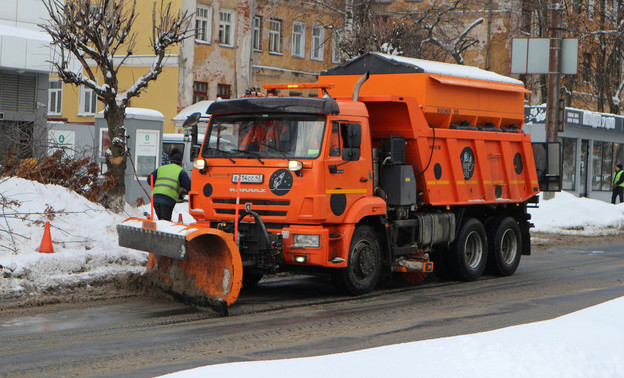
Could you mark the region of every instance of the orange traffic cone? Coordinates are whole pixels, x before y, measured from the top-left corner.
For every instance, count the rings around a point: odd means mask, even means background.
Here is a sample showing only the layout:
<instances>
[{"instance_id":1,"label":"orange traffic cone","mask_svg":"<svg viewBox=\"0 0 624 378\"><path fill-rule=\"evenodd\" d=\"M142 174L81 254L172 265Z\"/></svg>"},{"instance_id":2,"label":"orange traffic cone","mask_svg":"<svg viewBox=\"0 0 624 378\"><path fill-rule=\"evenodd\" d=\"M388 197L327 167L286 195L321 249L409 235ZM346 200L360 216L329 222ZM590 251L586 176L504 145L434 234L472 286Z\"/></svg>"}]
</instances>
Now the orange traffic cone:
<instances>
[{"instance_id":1,"label":"orange traffic cone","mask_svg":"<svg viewBox=\"0 0 624 378\"><path fill-rule=\"evenodd\" d=\"M183 220L182 214L180 213L178 218L178 222L179 224L183 224L184 223Z\"/></svg>"},{"instance_id":2,"label":"orange traffic cone","mask_svg":"<svg viewBox=\"0 0 624 378\"><path fill-rule=\"evenodd\" d=\"M46 222L45 228L41 244L38 250L41 253L54 253L50 230L50 223Z\"/></svg>"}]
</instances>

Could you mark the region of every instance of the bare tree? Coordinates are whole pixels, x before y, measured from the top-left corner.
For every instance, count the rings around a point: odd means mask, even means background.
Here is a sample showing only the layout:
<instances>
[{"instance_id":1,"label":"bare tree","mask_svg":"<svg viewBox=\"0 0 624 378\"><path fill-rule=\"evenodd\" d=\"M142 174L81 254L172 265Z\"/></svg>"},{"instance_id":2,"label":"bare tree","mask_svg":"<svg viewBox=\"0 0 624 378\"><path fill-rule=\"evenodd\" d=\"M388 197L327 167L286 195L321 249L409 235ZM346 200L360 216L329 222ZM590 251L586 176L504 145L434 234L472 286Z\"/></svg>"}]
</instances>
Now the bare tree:
<instances>
[{"instance_id":1,"label":"bare tree","mask_svg":"<svg viewBox=\"0 0 624 378\"><path fill-rule=\"evenodd\" d=\"M565 75L561 83L566 87L565 95L567 104L576 107L619 114L621 110L622 90L624 83L622 72L624 61L624 0L598 0L596 1L561 1L564 10L561 23L564 30L564 38L571 37L579 39L579 62L577 75ZM541 0L523 0L524 25L523 34L535 37L547 37L550 18L549 1ZM545 99L545 80L541 80L541 88L531 88L542 92Z\"/></svg>"},{"instance_id":2,"label":"bare tree","mask_svg":"<svg viewBox=\"0 0 624 378\"><path fill-rule=\"evenodd\" d=\"M155 57L148 71L125 90L119 90L118 72L126 61L133 55L137 33L132 30L137 17L135 0L43 0L50 18L45 24L40 25L52 38L52 44L58 56L52 63L63 82L92 89L104 106L104 117L107 121L110 146L107 155L107 168L117 180L117 184L110 190L106 204L112 209L119 212L122 208L125 191L124 179L127 151L124 126L125 112L131 98L139 95L162 71L168 47L179 43L189 36L191 13L178 11L175 15L171 9L171 3L161 0L159 8L154 2L152 17L153 26L150 42ZM70 58L77 58L82 70L78 73L71 69Z\"/></svg>"},{"instance_id":3,"label":"bare tree","mask_svg":"<svg viewBox=\"0 0 624 378\"><path fill-rule=\"evenodd\" d=\"M471 19L463 14L470 7L472 0L445 0L415 7L412 3L403 6L392 4L392 6L375 0L357 0L346 1L342 8L341 1L324 0L314 0L315 4L332 9L345 9L337 14L343 17L343 26L335 25L333 29L338 32L342 31L343 35L338 44L345 59L352 58L369 51L377 51L435 60L454 59L457 63L464 64L463 53L479 41L469 34L475 27L483 22L483 18Z\"/></svg>"}]
</instances>

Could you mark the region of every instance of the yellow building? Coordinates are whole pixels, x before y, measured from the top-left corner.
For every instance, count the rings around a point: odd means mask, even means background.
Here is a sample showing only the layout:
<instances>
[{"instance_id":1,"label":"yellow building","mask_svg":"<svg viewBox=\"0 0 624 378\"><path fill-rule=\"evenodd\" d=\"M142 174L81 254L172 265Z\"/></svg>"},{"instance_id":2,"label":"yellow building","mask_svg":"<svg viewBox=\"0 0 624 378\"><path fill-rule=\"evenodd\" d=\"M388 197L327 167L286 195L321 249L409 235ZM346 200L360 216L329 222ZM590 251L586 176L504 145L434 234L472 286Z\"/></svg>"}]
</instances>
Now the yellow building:
<instances>
[{"instance_id":1,"label":"yellow building","mask_svg":"<svg viewBox=\"0 0 624 378\"><path fill-rule=\"evenodd\" d=\"M179 10L195 13L191 27L193 35L182 43L170 49L164 68L157 80L150 82L148 88L138 97L132 98L130 106L157 110L165 116L164 133L181 132L180 124L175 124L173 119L180 111L199 101L232 98L241 96L251 88L260 89L263 84L281 81L315 81L318 72L333 65L330 38L325 31L325 25L317 21L307 24L296 3L281 3L279 7L267 1L259 0L255 7L251 0L178 0L170 2L173 13ZM103 110L103 105L97 100L93 90L62 83L52 74L50 81L48 112L48 121L93 125L95 114ZM138 1L136 7L138 15L133 30L137 35L134 52L126 61L119 72L119 91L126 89L150 69L154 58L150 46L153 1Z\"/></svg>"},{"instance_id":2,"label":"yellow building","mask_svg":"<svg viewBox=\"0 0 624 378\"><path fill-rule=\"evenodd\" d=\"M103 110L103 105L97 100L93 90L69 84L62 84L56 75L52 74L50 78L48 109L48 121L59 121L74 124L94 124L94 114ZM124 63L118 74L119 84L119 90L122 91L130 87L136 80L149 71L155 56L150 48L153 2L141 1L136 4L138 16L132 31L137 34L135 48L132 55ZM179 75L179 46L169 52L162 72L156 81L151 82L146 90L138 97L132 98L130 106L137 107L155 109L163 113L166 119L171 119L177 112L177 105L175 101L177 94L177 86ZM180 9L182 0L171 1L173 9ZM122 57L115 57L116 64Z\"/></svg>"}]
</instances>

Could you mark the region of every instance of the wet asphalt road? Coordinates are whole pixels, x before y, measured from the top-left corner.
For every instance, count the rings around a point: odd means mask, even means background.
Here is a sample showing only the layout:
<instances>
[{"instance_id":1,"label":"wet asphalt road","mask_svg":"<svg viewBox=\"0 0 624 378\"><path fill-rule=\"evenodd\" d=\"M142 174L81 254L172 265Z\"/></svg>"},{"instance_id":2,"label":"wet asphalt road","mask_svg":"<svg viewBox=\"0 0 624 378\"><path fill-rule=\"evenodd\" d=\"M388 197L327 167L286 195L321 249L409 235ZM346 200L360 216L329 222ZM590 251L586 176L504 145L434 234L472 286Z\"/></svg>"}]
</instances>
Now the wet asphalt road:
<instances>
[{"instance_id":1,"label":"wet asphalt road","mask_svg":"<svg viewBox=\"0 0 624 378\"><path fill-rule=\"evenodd\" d=\"M263 280L257 288L243 292L238 301L230 310L230 316L223 319L210 310L198 309L166 299L137 296L86 307L50 312L38 308L34 314L0 317L0 376L153 376L209 364L238 361L285 358L342 352L391 344L477 332L556 317L624 295L624 243L534 252L532 256L524 256L515 276L502 278L486 276L473 283L441 282L433 278L416 285L391 283L369 295L355 298L337 294L329 279L309 276L277 277Z\"/></svg>"}]
</instances>

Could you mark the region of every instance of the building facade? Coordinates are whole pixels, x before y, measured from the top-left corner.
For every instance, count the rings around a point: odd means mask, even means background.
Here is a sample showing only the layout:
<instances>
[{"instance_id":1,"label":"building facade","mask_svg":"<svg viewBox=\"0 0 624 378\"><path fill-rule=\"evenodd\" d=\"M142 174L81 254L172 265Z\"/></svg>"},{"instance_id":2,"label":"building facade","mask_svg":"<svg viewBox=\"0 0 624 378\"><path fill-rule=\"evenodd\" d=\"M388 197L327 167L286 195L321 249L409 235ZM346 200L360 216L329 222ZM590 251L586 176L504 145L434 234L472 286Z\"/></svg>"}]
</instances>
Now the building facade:
<instances>
[{"instance_id":1,"label":"building facade","mask_svg":"<svg viewBox=\"0 0 624 378\"><path fill-rule=\"evenodd\" d=\"M564 131L557 133L562 147L562 189L581 197L586 197L607 201L611 200L612 179L615 167L619 163L624 164L624 117L606 113L600 113L570 108L566 108ZM526 122L522 130L529 134L534 142L545 142L545 105L541 106L529 106L525 108Z\"/></svg>"},{"instance_id":2,"label":"building facade","mask_svg":"<svg viewBox=\"0 0 624 378\"><path fill-rule=\"evenodd\" d=\"M32 157L45 153L46 130L46 112L48 100L48 80L50 52L49 45L50 37L38 29L37 24L43 16L45 9L39 0L3 0L0 10L0 152L9 149L16 152L20 157Z\"/></svg>"},{"instance_id":3,"label":"building facade","mask_svg":"<svg viewBox=\"0 0 624 378\"><path fill-rule=\"evenodd\" d=\"M330 46L331 36L327 35L324 24L318 21L324 11L313 6L311 11L316 13L315 22L307 24L299 3L280 2L241 0L175 0L170 2L172 11L194 13L192 35L182 43L169 50L163 71L156 81L150 82L148 88L139 96L131 100L131 107L155 109L165 116L164 133L181 132L174 120L175 116L189 106L200 101L241 97L247 92L261 89L262 84L289 81L315 81L317 73L333 64ZM78 125L93 125L95 114L103 110L92 90L63 83L52 74L49 85L49 97L63 99L51 104L48 110L48 119L52 122L62 122ZM134 27L137 37L135 50L119 71L120 90L130 86L151 67L154 57L150 50L152 3L141 1L136 4L138 16Z\"/></svg>"}]
</instances>

